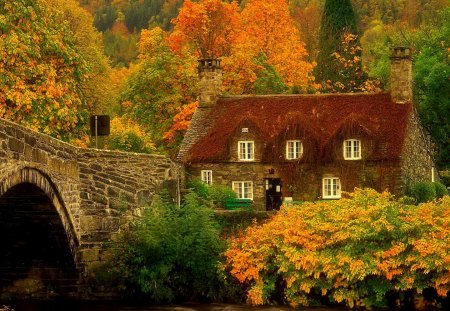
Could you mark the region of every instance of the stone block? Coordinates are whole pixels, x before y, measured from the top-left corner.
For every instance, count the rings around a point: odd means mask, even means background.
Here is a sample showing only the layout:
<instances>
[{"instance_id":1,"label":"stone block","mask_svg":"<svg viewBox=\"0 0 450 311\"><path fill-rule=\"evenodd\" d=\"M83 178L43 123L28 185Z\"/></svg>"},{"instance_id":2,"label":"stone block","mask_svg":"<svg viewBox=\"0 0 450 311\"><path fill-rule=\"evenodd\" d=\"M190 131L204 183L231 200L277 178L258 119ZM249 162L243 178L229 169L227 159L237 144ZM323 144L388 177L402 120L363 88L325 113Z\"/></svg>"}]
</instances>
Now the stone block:
<instances>
[{"instance_id":1,"label":"stone block","mask_svg":"<svg viewBox=\"0 0 450 311\"><path fill-rule=\"evenodd\" d=\"M101 228L105 231L111 232L115 232L119 230L120 224L120 218L118 217L107 217L103 219L103 228Z\"/></svg>"},{"instance_id":2,"label":"stone block","mask_svg":"<svg viewBox=\"0 0 450 311\"><path fill-rule=\"evenodd\" d=\"M32 157L34 161L42 164L48 164L48 154L45 152L39 149L33 149L33 153Z\"/></svg>"},{"instance_id":3,"label":"stone block","mask_svg":"<svg viewBox=\"0 0 450 311\"><path fill-rule=\"evenodd\" d=\"M96 216L80 216L80 228L83 232L94 231L101 231L102 229L102 217Z\"/></svg>"},{"instance_id":4,"label":"stone block","mask_svg":"<svg viewBox=\"0 0 450 311\"><path fill-rule=\"evenodd\" d=\"M80 255L80 261L85 262L89 262L100 261L100 249L94 248L90 248L92 249L83 249L79 251Z\"/></svg>"},{"instance_id":5,"label":"stone block","mask_svg":"<svg viewBox=\"0 0 450 311\"><path fill-rule=\"evenodd\" d=\"M9 138L8 143L9 149L15 152L22 153L23 153L25 145L24 142L19 140L15 138Z\"/></svg>"},{"instance_id":6,"label":"stone block","mask_svg":"<svg viewBox=\"0 0 450 311\"><path fill-rule=\"evenodd\" d=\"M25 142L32 147L34 147L36 144L36 138L30 135L25 135Z\"/></svg>"}]
</instances>

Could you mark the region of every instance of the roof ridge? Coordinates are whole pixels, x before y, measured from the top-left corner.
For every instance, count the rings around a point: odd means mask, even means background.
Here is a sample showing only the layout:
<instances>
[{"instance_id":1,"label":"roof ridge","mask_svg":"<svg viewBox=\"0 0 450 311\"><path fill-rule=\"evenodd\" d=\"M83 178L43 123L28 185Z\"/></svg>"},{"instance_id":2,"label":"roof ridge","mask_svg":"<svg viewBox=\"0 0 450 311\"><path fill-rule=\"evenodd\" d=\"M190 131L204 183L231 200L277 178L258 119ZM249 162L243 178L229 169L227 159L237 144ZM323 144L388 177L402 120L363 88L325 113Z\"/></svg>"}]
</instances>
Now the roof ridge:
<instances>
[{"instance_id":1,"label":"roof ridge","mask_svg":"<svg viewBox=\"0 0 450 311\"><path fill-rule=\"evenodd\" d=\"M387 95L391 93L384 91L383 92L371 93L366 92L352 93L326 93L304 94L279 94L257 95L223 95L218 98L220 99L237 99L260 98L269 98L298 97L334 97L357 96L366 96L383 95Z\"/></svg>"}]
</instances>

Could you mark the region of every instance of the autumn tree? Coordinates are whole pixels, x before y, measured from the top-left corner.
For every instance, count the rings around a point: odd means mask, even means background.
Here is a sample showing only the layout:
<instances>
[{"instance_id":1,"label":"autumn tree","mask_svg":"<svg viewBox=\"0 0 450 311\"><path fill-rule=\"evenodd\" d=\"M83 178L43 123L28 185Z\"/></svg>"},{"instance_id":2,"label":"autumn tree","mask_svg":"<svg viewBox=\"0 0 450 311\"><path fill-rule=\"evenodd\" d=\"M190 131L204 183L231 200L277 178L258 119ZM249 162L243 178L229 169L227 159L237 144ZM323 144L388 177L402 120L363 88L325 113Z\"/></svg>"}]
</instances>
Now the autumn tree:
<instances>
[{"instance_id":1,"label":"autumn tree","mask_svg":"<svg viewBox=\"0 0 450 311\"><path fill-rule=\"evenodd\" d=\"M232 45L236 43L239 39L240 31L240 21L237 2L234 1L230 3L220 0L201 0L197 2L186 0L180 10L178 17L173 20L174 26L174 30L169 39L172 49L180 53L184 47L196 52L196 56L202 58L215 58L230 55Z\"/></svg>"},{"instance_id":2,"label":"autumn tree","mask_svg":"<svg viewBox=\"0 0 450 311\"><path fill-rule=\"evenodd\" d=\"M316 80L322 84L329 83L333 84L339 81L340 77L336 74L342 70L342 64L336 60L334 53L343 54L343 48L344 35L357 35L356 17L350 0L339 1L337 0L326 0L322 17L319 35L319 51L317 61L317 66L315 72ZM359 52L357 56L361 56Z\"/></svg>"},{"instance_id":3,"label":"autumn tree","mask_svg":"<svg viewBox=\"0 0 450 311\"><path fill-rule=\"evenodd\" d=\"M62 2L58 0L42 0L50 7L61 12L57 21L59 23L66 23L73 35L73 41L81 56L88 66L89 71L80 85L80 90L84 98L89 104L91 113L101 114L110 113L116 102L118 94L111 86L111 70L108 58L104 55L102 40L102 35L93 26L93 19L91 15L78 4L77 0L66 0Z\"/></svg>"},{"instance_id":4,"label":"autumn tree","mask_svg":"<svg viewBox=\"0 0 450 311\"><path fill-rule=\"evenodd\" d=\"M80 88L85 81L88 70L87 64L76 45L76 40L67 22L62 22L62 13L50 6L44 0L12 0L0 2L0 117L5 118L58 138L67 140L82 136L86 129L87 104Z\"/></svg>"},{"instance_id":5,"label":"autumn tree","mask_svg":"<svg viewBox=\"0 0 450 311\"><path fill-rule=\"evenodd\" d=\"M316 61L319 41L318 39L319 35L320 23L321 19L322 5L321 0L312 0L310 1L303 1L307 3L296 4L293 8L293 17L297 25L300 30L302 39L305 43L305 46L308 52L308 56L307 59L311 62Z\"/></svg>"},{"instance_id":6,"label":"autumn tree","mask_svg":"<svg viewBox=\"0 0 450 311\"><path fill-rule=\"evenodd\" d=\"M284 0L277 0L273 1L265 0L259 1L253 0L249 0L242 11L243 27L246 41L250 43L252 49L253 55L263 54L269 65L273 66L282 78L285 84L289 86L297 86L306 90L310 84L313 65L305 60L307 53L299 32L290 14L288 3Z\"/></svg>"},{"instance_id":7,"label":"autumn tree","mask_svg":"<svg viewBox=\"0 0 450 311\"><path fill-rule=\"evenodd\" d=\"M183 126L174 129L174 123L183 121L183 117L173 118L178 114L188 105L196 101L196 83L197 79L196 60L193 56L181 58L172 52L167 43L167 33L160 28L154 28L142 31L138 47L140 54L140 61L135 70L127 81L121 100L125 107L124 111L128 118L136 120L143 129L149 134L157 149L162 152L174 154L183 134ZM172 129L171 134L164 134Z\"/></svg>"}]
</instances>

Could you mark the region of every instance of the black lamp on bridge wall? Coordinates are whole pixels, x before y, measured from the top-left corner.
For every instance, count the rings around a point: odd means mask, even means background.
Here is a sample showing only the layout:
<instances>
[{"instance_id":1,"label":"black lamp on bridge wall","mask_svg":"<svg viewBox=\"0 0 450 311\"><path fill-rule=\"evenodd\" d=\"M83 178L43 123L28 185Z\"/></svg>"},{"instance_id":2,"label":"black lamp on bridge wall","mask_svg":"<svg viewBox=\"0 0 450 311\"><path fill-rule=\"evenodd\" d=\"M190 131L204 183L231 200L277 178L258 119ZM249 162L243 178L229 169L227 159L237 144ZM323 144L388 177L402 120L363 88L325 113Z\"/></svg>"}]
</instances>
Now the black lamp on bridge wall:
<instances>
[{"instance_id":1,"label":"black lamp on bridge wall","mask_svg":"<svg viewBox=\"0 0 450 311\"><path fill-rule=\"evenodd\" d=\"M98 148L98 136L106 136L110 134L110 119L109 115L94 115L90 117L90 128L91 136L95 136L96 146L97 150Z\"/></svg>"}]
</instances>

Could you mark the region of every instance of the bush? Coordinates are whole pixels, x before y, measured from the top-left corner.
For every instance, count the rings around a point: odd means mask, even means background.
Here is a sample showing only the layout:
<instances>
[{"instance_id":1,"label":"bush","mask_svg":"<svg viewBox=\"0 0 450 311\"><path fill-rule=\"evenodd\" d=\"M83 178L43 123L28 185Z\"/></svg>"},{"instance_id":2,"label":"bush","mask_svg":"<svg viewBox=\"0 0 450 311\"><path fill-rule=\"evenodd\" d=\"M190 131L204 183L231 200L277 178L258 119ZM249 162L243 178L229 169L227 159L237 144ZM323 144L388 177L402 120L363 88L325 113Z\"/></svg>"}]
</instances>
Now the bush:
<instances>
[{"instance_id":1,"label":"bush","mask_svg":"<svg viewBox=\"0 0 450 311\"><path fill-rule=\"evenodd\" d=\"M223 290L222 277L219 270L221 255L224 249L224 242L220 240L217 225L214 220L212 210L200 204L197 194L191 193L186 195L185 203L181 208L165 203L160 200L155 200L151 207L146 210L144 216L132 224L129 230L123 233L115 247L111 261L104 266L102 276L104 285L118 289L126 295L131 295L135 298L140 297L157 302L167 302L196 299L219 299Z\"/></svg>"},{"instance_id":2,"label":"bush","mask_svg":"<svg viewBox=\"0 0 450 311\"><path fill-rule=\"evenodd\" d=\"M448 257L450 250L450 196L445 196L441 201L414 205L407 205L396 200L388 193L380 194L371 189L357 190L347 199L325 202L305 203L300 206L285 207L266 224L249 227L243 236L231 239L230 247L226 253L227 261L232 273L239 281L248 286L247 298L252 304L259 305L279 300L292 305L313 305L322 300L354 306L386 306L388 294L403 297L412 292L420 293L427 288L433 289L441 297L445 297L450 288Z\"/></svg>"},{"instance_id":3,"label":"bush","mask_svg":"<svg viewBox=\"0 0 450 311\"><path fill-rule=\"evenodd\" d=\"M236 193L228 187L220 185L208 185L203 182L199 179L193 179L186 185L190 189L200 197L204 199L207 203L212 205L212 207L219 208L225 208L225 204L227 199L233 198L237 197Z\"/></svg>"},{"instance_id":4,"label":"bush","mask_svg":"<svg viewBox=\"0 0 450 311\"><path fill-rule=\"evenodd\" d=\"M442 182L446 187L450 187L450 170L446 170L441 172L441 178Z\"/></svg>"},{"instance_id":5,"label":"bush","mask_svg":"<svg viewBox=\"0 0 450 311\"><path fill-rule=\"evenodd\" d=\"M113 150L118 150L130 152L147 153L154 152L155 148L148 135L142 130L138 124L130 120L123 118L116 117L112 119L111 124L111 132L109 136L105 139L105 148Z\"/></svg>"},{"instance_id":6,"label":"bush","mask_svg":"<svg viewBox=\"0 0 450 311\"><path fill-rule=\"evenodd\" d=\"M414 184L413 184L410 191L411 192L411 196L415 199L417 203L422 203L432 201L436 199L436 191L434 183L430 182L419 182Z\"/></svg>"},{"instance_id":7,"label":"bush","mask_svg":"<svg viewBox=\"0 0 450 311\"><path fill-rule=\"evenodd\" d=\"M436 194L436 198L439 199L448 194L448 191L445 185L441 183L437 182L432 183L434 184Z\"/></svg>"}]
</instances>

